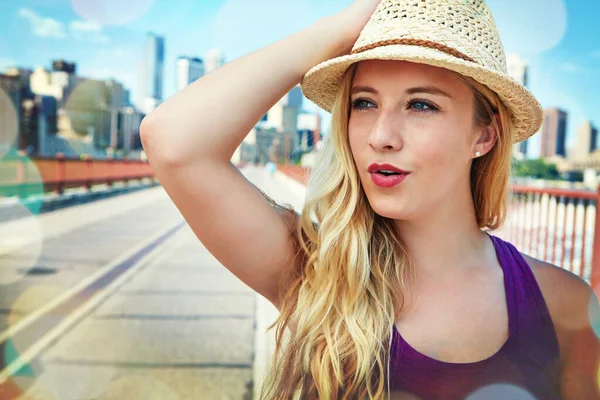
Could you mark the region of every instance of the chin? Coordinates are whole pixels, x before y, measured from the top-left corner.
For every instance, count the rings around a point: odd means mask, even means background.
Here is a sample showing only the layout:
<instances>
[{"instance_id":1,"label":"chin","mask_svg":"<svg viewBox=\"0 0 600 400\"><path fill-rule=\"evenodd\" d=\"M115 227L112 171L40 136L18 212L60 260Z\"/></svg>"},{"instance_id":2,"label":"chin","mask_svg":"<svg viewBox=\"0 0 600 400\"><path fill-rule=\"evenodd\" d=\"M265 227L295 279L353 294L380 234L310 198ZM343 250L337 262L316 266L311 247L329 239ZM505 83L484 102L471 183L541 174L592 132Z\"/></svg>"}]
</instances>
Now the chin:
<instances>
[{"instance_id":1,"label":"chin","mask_svg":"<svg viewBox=\"0 0 600 400\"><path fill-rule=\"evenodd\" d=\"M389 202L383 202L371 203L371 206L374 212L380 216L385 218L397 220L409 220L414 216L414 212L411 212L401 205L401 204Z\"/></svg>"},{"instance_id":2,"label":"chin","mask_svg":"<svg viewBox=\"0 0 600 400\"><path fill-rule=\"evenodd\" d=\"M400 213L396 211L397 212L379 212L375 210L375 213L384 218L386 218L392 220L401 220L406 221L411 219L410 215Z\"/></svg>"}]
</instances>

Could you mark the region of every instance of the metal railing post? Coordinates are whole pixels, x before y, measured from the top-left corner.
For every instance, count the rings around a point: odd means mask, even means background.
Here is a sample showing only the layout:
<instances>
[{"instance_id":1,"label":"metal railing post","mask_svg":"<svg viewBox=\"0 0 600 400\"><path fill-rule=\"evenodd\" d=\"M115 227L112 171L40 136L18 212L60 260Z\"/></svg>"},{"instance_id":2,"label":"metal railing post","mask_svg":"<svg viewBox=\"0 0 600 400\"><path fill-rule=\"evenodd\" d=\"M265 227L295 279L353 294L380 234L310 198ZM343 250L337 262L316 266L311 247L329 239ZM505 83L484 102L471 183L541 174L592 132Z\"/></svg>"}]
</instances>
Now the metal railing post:
<instances>
[{"instance_id":1,"label":"metal railing post","mask_svg":"<svg viewBox=\"0 0 600 400\"><path fill-rule=\"evenodd\" d=\"M591 277L590 275L591 287L595 290L600 283L600 214L599 210L600 200L600 185L597 190L596 197L596 211L594 232L593 247L591 270Z\"/></svg>"},{"instance_id":2,"label":"metal railing post","mask_svg":"<svg viewBox=\"0 0 600 400\"><path fill-rule=\"evenodd\" d=\"M57 165L56 163L57 168L56 173L56 192L60 195L62 195L64 191L65 179L65 157L64 153L57 153L56 155Z\"/></svg>"}]
</instances>

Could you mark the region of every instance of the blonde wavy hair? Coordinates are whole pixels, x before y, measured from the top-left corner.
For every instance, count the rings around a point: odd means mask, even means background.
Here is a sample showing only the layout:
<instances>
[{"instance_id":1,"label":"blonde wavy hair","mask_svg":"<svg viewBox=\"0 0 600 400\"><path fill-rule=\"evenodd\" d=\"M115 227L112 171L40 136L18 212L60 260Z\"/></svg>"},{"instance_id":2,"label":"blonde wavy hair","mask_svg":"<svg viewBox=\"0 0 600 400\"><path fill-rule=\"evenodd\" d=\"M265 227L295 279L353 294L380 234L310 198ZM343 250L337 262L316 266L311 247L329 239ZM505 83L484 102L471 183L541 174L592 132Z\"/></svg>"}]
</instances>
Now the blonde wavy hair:
<instances>
[{"instance_id":1,"label":"blonde wavy hair","mask_svg":"<svg viewBox=\"0 0 600 400\"><path fill-rule=\"evenodd\" d=\"M353 64L345 73L332 113L331 134L320 152L307 186L305 205L296 227L291 229L297 248L294 279L287 284L279 316L268 329L276 327L276 346L271 365L261 389L261 399L382 399L390 390L389 355L394 324L403 308L414 298L410 291L414 275L414 265L406 248L393 229L392 220L376 214L367 200L356 168L347 136L350 107L350 91L357 64ZM475 98L474 123L483 126L494 125L498 134L496 143L487 154L473 160L470 176L471 188L479 228L493 230L501 226L506 218L512 157L512 124L507 110L493 91L473 80L456 74L471 87ZM293 208L282 206L263 194L279 212L293 212ZM296 324L296 331L286 330L291 320ZM495 114L499 115L500 125L496 121Z\"/></svg>"}]
</instances>

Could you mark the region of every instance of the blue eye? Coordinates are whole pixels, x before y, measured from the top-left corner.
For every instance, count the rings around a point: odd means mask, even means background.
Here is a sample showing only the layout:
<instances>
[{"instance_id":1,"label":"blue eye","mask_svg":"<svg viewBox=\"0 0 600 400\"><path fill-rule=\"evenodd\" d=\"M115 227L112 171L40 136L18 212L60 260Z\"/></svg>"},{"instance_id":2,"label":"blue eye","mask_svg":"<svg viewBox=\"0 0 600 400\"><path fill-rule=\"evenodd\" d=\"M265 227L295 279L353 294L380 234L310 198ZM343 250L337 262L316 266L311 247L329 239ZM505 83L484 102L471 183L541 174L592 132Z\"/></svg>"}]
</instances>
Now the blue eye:
<instances>
[{"instance_id":1,"label":"blue eye","mask_svg":"<svg viewBox=\"0 0 600 400\"><path fill-rule=\"evenodd\" d=\"M439 109L435 106L429 102L422 100L416 99L412 99L414 100L409 100L407 103L407 108L413 109L414 111L419 112L426 112L439 111Z\"/></svg>"},{"instance_id":2,"label":"blue eye","mask_svg":"<svg viewBox=\"0 0 600 400\"><path fill-rule=\"evenodd\" d=\"M419 109L429 109L429 105L426 104L421 102L415 102L412 104L414 108Z\"/></svg>"},{"instance_id":3,"label":"blue eye","mask_svg":"<svg viewBox=\"0 0 600 400\"><path fill-rule=\"evenodd\" d=\"M371 102L365 99L361 98L356 98L358 99L352 99L351 102L351 108L354 110L361 111L365 110L369 108L364 104L372 104Z\"/></svg>"},{"instance_id":4,"label":"blue eye","mask_svg":"<svg viewBox=\"0 0 600 400\"><path fill-rule=\"evenodd\" d=\"M411 109L417 112L432 112L439 111L439 108L427 101L420 99L412 99L407 102L407 109ZM354 99L351 99L351 109L358 111L364 111L375 105L370 101L363 98L358 98Z\"/></svg>"}]
</instances>

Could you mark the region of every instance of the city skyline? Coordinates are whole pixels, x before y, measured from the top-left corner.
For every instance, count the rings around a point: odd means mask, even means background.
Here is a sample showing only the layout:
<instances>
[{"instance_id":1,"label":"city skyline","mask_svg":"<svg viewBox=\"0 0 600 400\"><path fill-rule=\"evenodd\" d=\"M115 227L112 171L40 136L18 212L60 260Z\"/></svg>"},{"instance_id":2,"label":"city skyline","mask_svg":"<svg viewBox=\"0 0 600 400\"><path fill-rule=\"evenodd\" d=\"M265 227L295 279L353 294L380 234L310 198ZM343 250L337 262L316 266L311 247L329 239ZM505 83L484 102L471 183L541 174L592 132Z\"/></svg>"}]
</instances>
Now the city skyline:
<instances>
[{"instance_id":1,"label":"city skyline","mask_svg":"<svg viewBox=\"0 0 600 400\"><path fill-rule=\"evenodd\" d=\"M141 96L138 106L147 114L153 110L163 101L164 83L165 44L165 40L163 36L157 35L149 31L146 36L143 59L141 65L140 76L142 80L140 87L141 91Z\"/></svg>"},{"instance_id":2,"label":"city skyline","mask_svg":"<svg viewBox=\"0 0 600 400\"><path fill-rule=\"evenodd\" d=\"M550 108L544 110L544 118L541 133L541 156L546 158L558 155L566 158L567 154L566 143L566 130L568 115L565 111L558 108Z\"/></svg>"},{"instance_id":3,"label":"city skyline","mask_svg":"<svg viewBox=\"0 0 600 400\"><path fill-rule=\"evenodd\" d=\"M182 90L188 85L205 74L205 67L204 63L201 59L196 57L192 57L180 56L177 60L177 86L178 90Z\"/></svg>"},{"instance_id":4,"label":"city skyline","mask_svg":"<svg viewBox=\"0 0 600 400\"><path fill-rule=\"evenodd\" d=\"M48 68L52 59L65 59L77 63L79 75L97 79L115 78L131 91L134 100L139 98L138 75L139 63L143 56L143 40L149 30L165 38L165 60L163 100L176 92L176 59L183 55L202 58L210 49L220 48L230 61L290 34L326 15L334 14L350 4L351 0L333 0L324 4L315 0L291 0L285 3L261 0L251 2L206 0L200 3L184 0L175 8L163 0L145 1L149 6L126 15L98 17L105 25L84 19L95 16L72 10L69 0L44 3L37 0L26 0L17 4L0 3L0 19L10 36L17 35L22 41L11 41L0 37L0 69L14 65L33 69L40 65ZM600 80L600 47L591 38L600 36L591 16L595 13L574 1L548 1L532 0L524 4L511 0L488 0L488 4L495 16L507 53L516 53L523 57L528 67L529 87L545 108L558 107L568 112L567 147L573 149L577 136L577 128L587 119L596 126L600 125ZM530 139L528 152L534 157L541 147L539 134ZM306 100L307 111L319 111L324 118L323 130L328 131L329 115ZM535 7L544 4L544 13L535 14ZM292 21L286 18L292 11L294 16ZM264 13L264 6L269 6L269 13ZM591 5L597 8L600 13L600 5Z\"/></svg>"}]
</instances>

